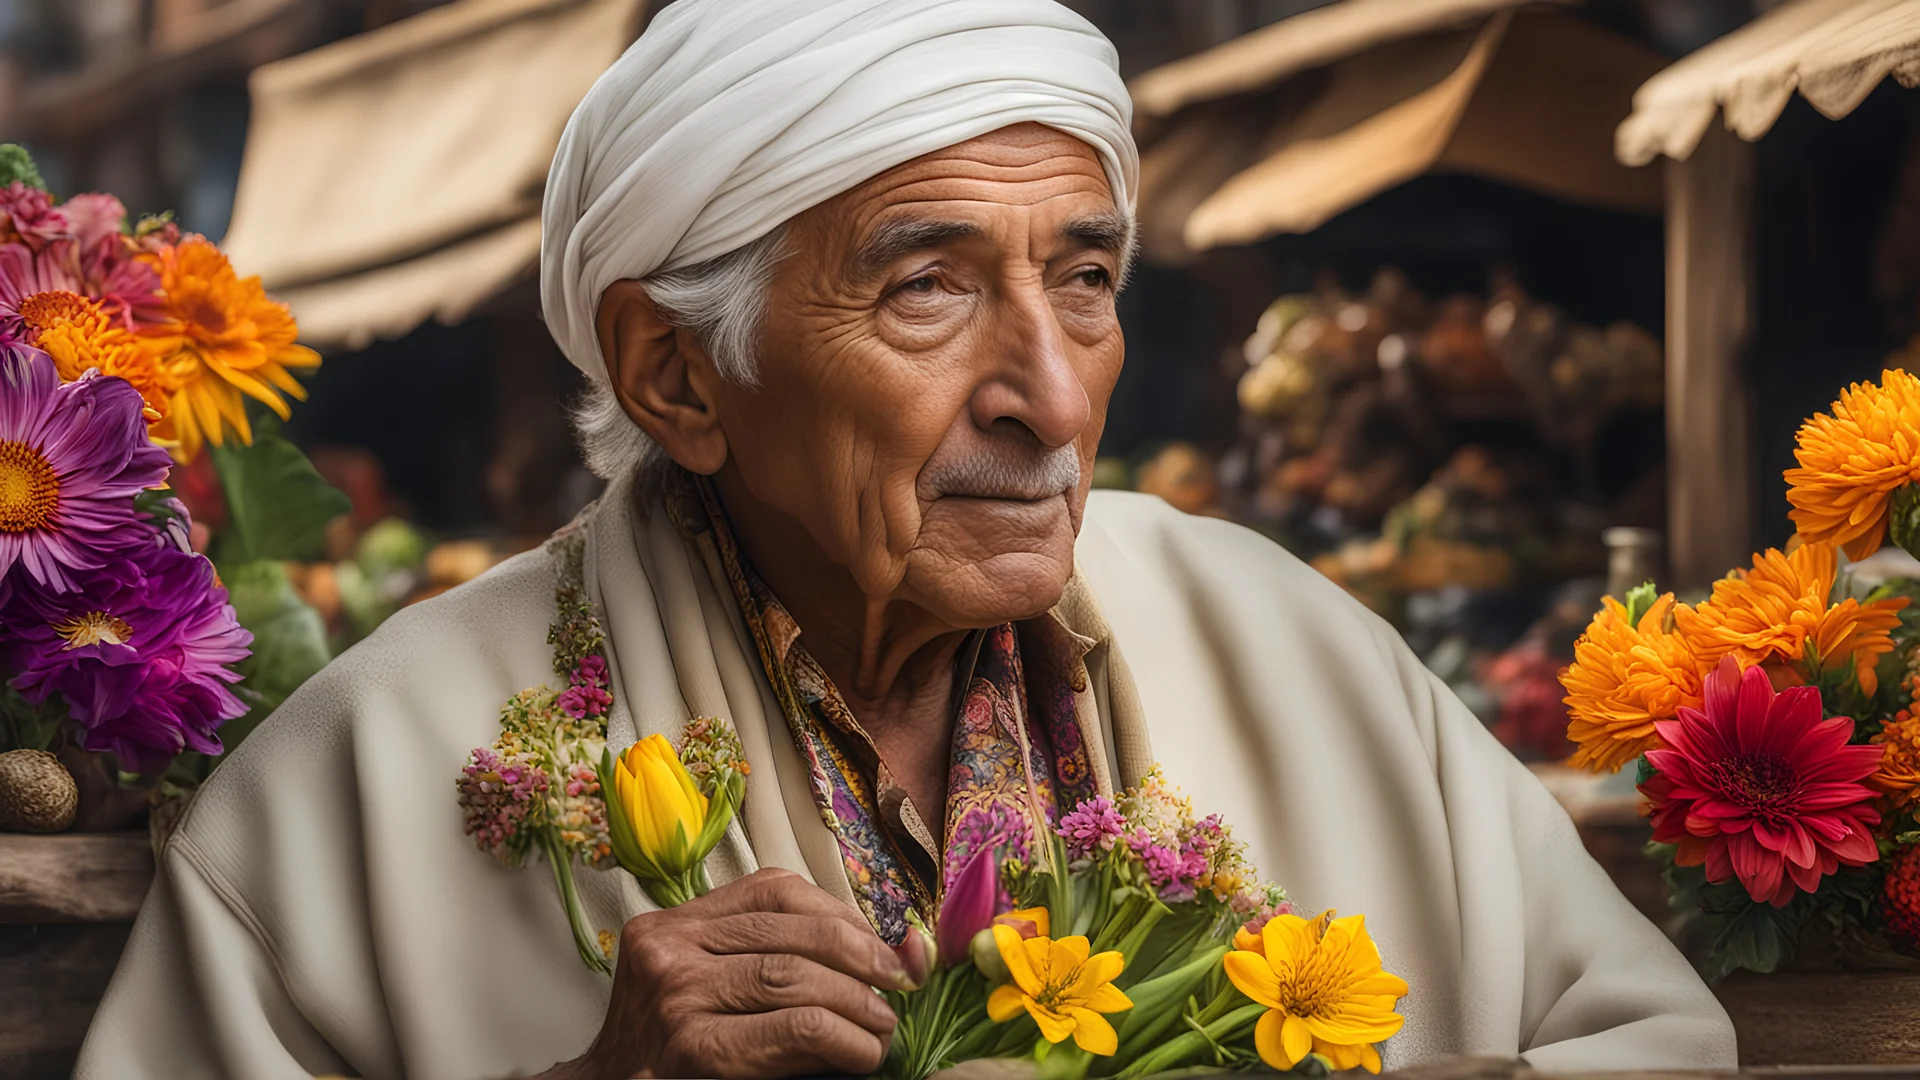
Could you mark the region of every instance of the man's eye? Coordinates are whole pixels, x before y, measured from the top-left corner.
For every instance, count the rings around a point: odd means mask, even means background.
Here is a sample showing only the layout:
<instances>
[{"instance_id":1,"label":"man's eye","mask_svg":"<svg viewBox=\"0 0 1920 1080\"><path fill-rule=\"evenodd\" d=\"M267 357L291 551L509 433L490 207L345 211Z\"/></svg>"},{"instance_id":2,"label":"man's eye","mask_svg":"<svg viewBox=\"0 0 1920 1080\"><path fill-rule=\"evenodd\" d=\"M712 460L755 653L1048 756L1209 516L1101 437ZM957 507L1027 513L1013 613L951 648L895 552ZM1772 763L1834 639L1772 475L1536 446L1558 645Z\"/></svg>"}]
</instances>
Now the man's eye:
<instances>
[{"instance_id":1,"label":"man's eye","mask_svg":"<svg viewBox=\"0 0 1920 1080\"><path fill-rule=\"evenodd\" d=\"M937 279L932 274L927 274L906 281L898 288L902 291L923 294L933 292L938 284Z\"/></svg>"},{"instance_id":2,"label":"man's eye","mask_svg":"<svg viewBox=\"0 0 1920 1080\"><path fill-rule=\"evenodd\" d=\"M1111 276L1104 268L1092 267L1080 271L1076 276L1077 280L1084 286L1095 288L1105 288L1111 280Z\"/></svg>"}]
</instances>

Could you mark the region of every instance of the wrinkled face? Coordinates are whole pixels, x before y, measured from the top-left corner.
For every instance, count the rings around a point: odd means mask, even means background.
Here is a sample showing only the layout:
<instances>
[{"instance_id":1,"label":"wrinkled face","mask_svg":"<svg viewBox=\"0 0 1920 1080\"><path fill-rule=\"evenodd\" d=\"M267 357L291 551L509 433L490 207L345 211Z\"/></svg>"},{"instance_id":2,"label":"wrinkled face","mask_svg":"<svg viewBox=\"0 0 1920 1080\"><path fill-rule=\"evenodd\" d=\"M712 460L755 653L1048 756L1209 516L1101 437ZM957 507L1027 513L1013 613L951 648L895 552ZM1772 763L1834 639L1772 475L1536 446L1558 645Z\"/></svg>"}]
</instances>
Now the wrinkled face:
<instances>
[{"instance_id":1,"label":"wrinkled face","mask_svg":"<svg viewBox=\"0 0 1920 1080\"><path fill-rule=\"evenodd\" d=\"M867 598L914 602L952 626L982 626L1041 613L1058 601L1068 577L1095 453L1124 350L1114 302L1127 231L1095 152L1071 136L1028 123L911 160L792 220L790 254L776 270L761 340L758 388L720 387L714 392L731 468L754 499L801 524L829 560L848 569Z\"/></svg>"}]
</instances>

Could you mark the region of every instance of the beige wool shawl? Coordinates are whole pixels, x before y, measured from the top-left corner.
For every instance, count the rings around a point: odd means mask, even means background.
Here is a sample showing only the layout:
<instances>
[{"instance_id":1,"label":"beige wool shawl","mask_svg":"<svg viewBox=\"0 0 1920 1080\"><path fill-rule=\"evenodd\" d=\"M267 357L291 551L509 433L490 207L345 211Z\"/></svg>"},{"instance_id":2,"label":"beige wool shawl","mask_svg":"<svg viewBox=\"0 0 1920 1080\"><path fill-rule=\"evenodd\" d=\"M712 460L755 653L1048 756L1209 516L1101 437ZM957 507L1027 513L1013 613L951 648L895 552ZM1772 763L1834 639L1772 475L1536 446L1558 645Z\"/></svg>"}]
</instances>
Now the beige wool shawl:
<instances>
[{"instance_id":1,"label":"beige wool shawl","mask_svg":"<svg viewBox=\"0 0 1920 1080\"><path fill-rule=\"evenodd\" d=\"M1078 572L1055 616L1094 642L1078 711L1104 782L1122 786L1158 761L1204 812L1222 813L1266 877L1287 886L1300 907L1364 913L1389 969L1409 980L1405 1028L1384 1050L1389 1068L1458 1053L1524 1055L1538 1068L1732 1067L1732 1029L1715 1000L1665 938L1632 909L1588 856L1561 808L1381 621L1270 541L1229 523L1181 515L1148 496L1095 492L1077 548ZM216 1077L274 1080L324 1074L464 1080L534 1073L584 1050L603 1020L611 983L579 963L547 868L503 869L464 837L452 782L468 751L496 737L501 703L522 688L550 681L554 575L549 556L535 551L443 597L406 609L312 680L215 771L164 852L158 878L82 1053L81 1078ZM761 866L787 867L850 900L835 841L816 813L803 767L722 579L668 521L617 484L585 519L587 588L604 613L614 671L613 745L713 714L737 724L753 768L743 818L709 865L718 883ZM579 871L585 904L595 926L615 931L649 902L623 874Z\"/></svg>"}]
</instances>

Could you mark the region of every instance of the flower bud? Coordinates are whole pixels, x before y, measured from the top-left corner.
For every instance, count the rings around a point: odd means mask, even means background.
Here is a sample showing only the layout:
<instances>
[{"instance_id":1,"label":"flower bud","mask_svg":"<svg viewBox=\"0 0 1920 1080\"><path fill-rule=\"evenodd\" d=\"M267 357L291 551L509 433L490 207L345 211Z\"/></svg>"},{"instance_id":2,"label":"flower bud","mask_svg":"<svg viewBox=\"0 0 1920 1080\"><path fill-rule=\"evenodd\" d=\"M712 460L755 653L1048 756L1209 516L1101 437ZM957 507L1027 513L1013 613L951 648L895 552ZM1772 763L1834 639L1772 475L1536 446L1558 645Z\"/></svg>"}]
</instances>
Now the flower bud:
<instances>
[{"instance_id":1,"label":"flower bud","mask_svg":"<svg viewBox=\"0 0 1920 1080\"><path fill-rule=\"evenodd\" d=\"M999 950L992 929L988 928L976 933L970 943L969 952L974 966L987 980L990 986L997 986L1008 983L1011 979L1011 974Z\"/></svg>"}]
</instances>

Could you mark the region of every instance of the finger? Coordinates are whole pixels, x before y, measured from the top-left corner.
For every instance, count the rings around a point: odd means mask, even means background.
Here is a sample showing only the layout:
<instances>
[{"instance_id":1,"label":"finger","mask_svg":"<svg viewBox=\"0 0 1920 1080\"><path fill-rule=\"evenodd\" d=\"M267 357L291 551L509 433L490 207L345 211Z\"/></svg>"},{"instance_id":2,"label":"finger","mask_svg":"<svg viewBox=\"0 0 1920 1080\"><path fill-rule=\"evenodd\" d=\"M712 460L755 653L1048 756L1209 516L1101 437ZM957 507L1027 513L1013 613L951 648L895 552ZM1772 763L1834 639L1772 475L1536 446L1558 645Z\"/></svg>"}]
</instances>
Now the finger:
<instances>
[{"instance_id":1,"label":"finger","mask_svg":"<svg viewBox=\"0 0 1920 1080\"><path fill-rule=\"evenodd\" d=\"M883 1039L891 1035L897 1023L893 1010L869 985L800 956L787 953L762 953L717 957L709 991L714 1011L735 1014L766 1013L805 1007L822 1007Z\"/></svg>"},{"instance_id":2,"label":"finger","mask_svg":"<svg viewBox=\"0 0 1920 1080\"><path fill-rule=\"evenodd\" d=\"M858 928L870 929L864 917L854 908L834 898L804 878L789 871L772 868L766 868L720 887L678 909L690 913L696 911L704 919L752 911L765 911L836 919Z\"/></svg>"},{"instance_id":3,"label":"finger","mask_svg":"<svg viewBox=\"0 0 1920 1080\"><path fill-rule=\"evenodd\" d=\"M809 1006L741 1016L721 1028L726 1044L737 1048L743 1060L740 1072L765 1076L793 1076L827 1072L864 1076L875 1072L885 1059L887 1041L826 1009Z\"/></svg>"},{"instance_id":4,"label":"finger","mask_svg":"<svg viewBox=\"0 0 1920 1080\"><path fill-rule=\"evenodd\" d=\"M801 957L867 985L891 989L904 989L910 977L899 956L864 924L856 928L841 921L814 916L767 912L748 912L718 918L700 925L698 940L708 951L717 955L761 954L788 954Z\"/></svg>"}]
</instances>

